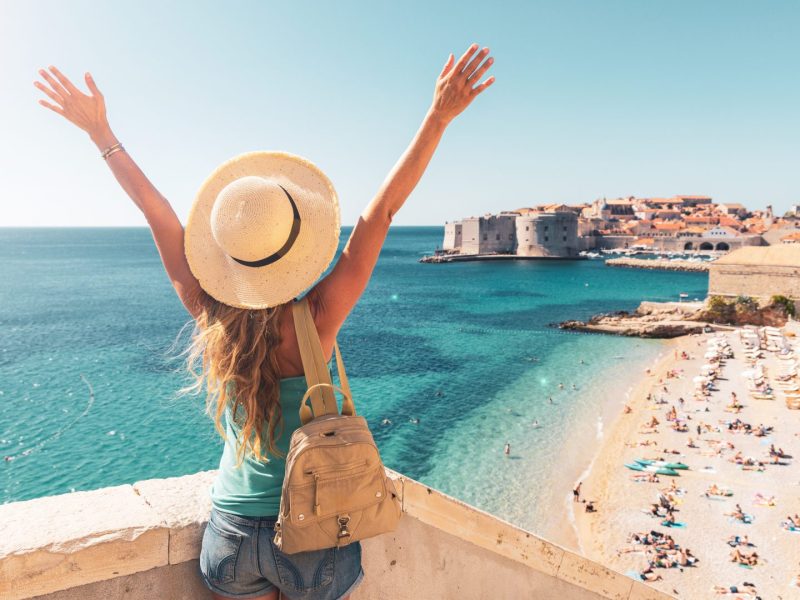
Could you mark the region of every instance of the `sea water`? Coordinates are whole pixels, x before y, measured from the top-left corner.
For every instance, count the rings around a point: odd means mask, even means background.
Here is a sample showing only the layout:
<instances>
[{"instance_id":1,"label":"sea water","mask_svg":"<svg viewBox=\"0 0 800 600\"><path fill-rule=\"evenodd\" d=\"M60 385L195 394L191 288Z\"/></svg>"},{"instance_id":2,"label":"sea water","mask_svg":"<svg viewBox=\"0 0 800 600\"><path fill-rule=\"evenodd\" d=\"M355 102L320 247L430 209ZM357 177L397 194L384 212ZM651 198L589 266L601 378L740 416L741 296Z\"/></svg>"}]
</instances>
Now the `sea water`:
<instances>
[{"instance_id":1,"label":"sea water","mask_svg":"<svg viewBox=\"0 0 800 600\"><path fill-rule=\"evenodd\" d=\"M387 466L539 534L545 533L554 513L562 512L564 493L602 441L602 425L612 405L618 408L634 380L663 350L663 342L557 330L551 324L568 319L585 319L599 312L635 308L641 300L677 300L679 292L703 299L707 291L707 274L607 268L602 260L469 262L427 265L417 261L442 243L443 227L392 227L369 285L338 335L358 412L367 418ZM175 390L190 382L177 356L190 334L189 316L174 293L147 228L1 228L0 243L0 456L12 459L0 461L0 503L216 469L223 446L200 396L175 397ZM340 253L352 229L344 227L339 248Z\"/></svg>"}]
</instances>

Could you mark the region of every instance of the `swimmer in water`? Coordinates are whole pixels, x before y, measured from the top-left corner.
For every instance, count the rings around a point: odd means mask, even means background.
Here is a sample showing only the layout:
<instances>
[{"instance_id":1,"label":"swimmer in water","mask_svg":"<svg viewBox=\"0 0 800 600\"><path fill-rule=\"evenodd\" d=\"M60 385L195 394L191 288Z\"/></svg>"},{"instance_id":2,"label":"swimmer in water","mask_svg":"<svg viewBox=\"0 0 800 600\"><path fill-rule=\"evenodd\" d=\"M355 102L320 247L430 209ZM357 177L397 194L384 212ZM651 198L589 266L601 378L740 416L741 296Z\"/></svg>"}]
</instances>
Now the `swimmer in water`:
<instances>
[{"instance_id":1,"label":"swimmer in water","mask_svg":"<svg viewBox=\"0 0 800 600\"><path fill-rule=\"evenodd\" d=\"M540 427L538 420L534 420L532 424L533 427L536 428Z\"/></svg>"},{"instance_id":2,"label":"swimmer in water","mask_svg":"<svg viewBox=\"0 0 800 600\"><path fill-rule=\"evenodd\" d=\"M563 390L564 389L564 385L563 383L559 383L559 389Z\"/></svg>"},{"instance_id":3,"label":"swimmer in water","mask_svg":"<svg viewBox=\"0 0 800 600\"><path fill-rule=\"evenodd\" d=\"M414 424L418 424L420 423L420 419L418 418L413 418L409 419L409 421Z\"/></svg>"},{"instance_id":4,"label":"swimmer in water","mask_svg":"<svg viewBox=\"0 0 800 600\"><path fill-rule=\"evenodd\" d=\"M510 453L510 443L508 442L506 442L504 449L504 453L505 455L509 455Z\"/></svg>"},{"instance_id":5,"label":"swimmer in water","mask_svg":"<svg viewBox=\"0 0 800 600\"><path fill-rule=\"evenodd\" d=\"M391 425L392 423L390 419L386 418L384 418L381 422L382 425Z\"/></svg>"},{"instance_id":6,"label":"swimmer in water","mask_svg":"<svg viewBox=\"0 0 800 600\"><path fill-rule=\"evenodd\" d=\"M549 404L554 404L552 397L550 397L552 396L548 397L548 400Z\"/></svg>"}]
</instances>

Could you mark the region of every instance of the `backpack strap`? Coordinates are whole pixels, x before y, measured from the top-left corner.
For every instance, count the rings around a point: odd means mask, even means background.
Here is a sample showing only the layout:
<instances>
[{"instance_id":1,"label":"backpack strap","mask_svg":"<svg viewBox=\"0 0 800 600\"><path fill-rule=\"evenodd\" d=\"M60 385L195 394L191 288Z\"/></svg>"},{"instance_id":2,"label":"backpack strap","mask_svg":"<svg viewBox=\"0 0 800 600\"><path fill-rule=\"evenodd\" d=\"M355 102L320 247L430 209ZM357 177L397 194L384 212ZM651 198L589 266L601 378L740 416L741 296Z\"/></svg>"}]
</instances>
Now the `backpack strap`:
<instances>
[{"instance_id":1,"label":"backpack strap","mask_svg":"<svg viewBox=\"0 0 800 600\"><path fill-rule=\"evenodd\" d=\"M324 358L319 336L311 314L307 296L292 304L294 322L306 380L309 389L313 415L305 401L301 403L300 412L301 423L304 424L316 417L326 414L339 414L330 374ZM355 410L338 343L334 344L339 378L344 394L341 414L354 415Z\"/></svg>"}]
</instances>

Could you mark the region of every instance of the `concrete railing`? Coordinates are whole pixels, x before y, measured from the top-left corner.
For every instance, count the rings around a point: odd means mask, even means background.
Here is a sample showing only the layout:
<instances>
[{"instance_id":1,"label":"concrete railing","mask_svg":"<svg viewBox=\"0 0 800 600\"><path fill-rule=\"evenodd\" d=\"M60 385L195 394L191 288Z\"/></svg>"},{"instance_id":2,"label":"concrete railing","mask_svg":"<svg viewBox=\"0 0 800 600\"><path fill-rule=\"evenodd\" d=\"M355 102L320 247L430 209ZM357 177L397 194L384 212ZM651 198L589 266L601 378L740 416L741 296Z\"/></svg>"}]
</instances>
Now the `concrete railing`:
<instances>
[{"instance_id":1,"label":"concrete railing","mask_svg":"<svg viewBox=\"0 0 800 600\"><path fill-rule=\"evenodd\" d=\"M0 599L9 600L36 598L51 600L138 599L196 600L212 597L199 578L198 561L201 539L211 508L209 490L217 471L207 471L184 477L150 480L92 491L70 493L0 506ZM395 532L362 541L365 579L351 597L355 600L377 599L524 598L571 600L607 599L656 600L672 598L665 594L399 474L389 471L402 497L404 516Z\"/></svg>"}]
</instances>

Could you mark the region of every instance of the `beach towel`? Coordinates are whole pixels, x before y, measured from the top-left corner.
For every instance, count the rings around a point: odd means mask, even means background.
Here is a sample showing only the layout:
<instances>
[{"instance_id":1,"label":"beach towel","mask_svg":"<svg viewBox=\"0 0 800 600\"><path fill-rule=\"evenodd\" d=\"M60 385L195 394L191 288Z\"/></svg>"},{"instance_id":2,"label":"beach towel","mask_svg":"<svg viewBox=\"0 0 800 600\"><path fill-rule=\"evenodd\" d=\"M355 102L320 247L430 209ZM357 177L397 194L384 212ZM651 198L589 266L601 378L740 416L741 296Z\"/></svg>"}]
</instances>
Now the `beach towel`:
<instances>
[{"instance_id":1,"label":"beach towel","mask_svg":"<svg viewBox=\"0 0 800 600\"><path fill-rule=\"evenodd\" d=\"M674 528L685 528L687 524L680 522L669 523L669 522L665 520L661 522L662 526Z\"/></svg>"},{"instance_id":2,"label":"beach towel","mask_svg":"<svg viewBox=\"0 0 800 600\"><path fill-rule=\"evenodd\" d=\"M628 570L625 574L630 577L638 581L644 581L644 580L637 571L633 570Z\"/></svg>"}]
</instances>

